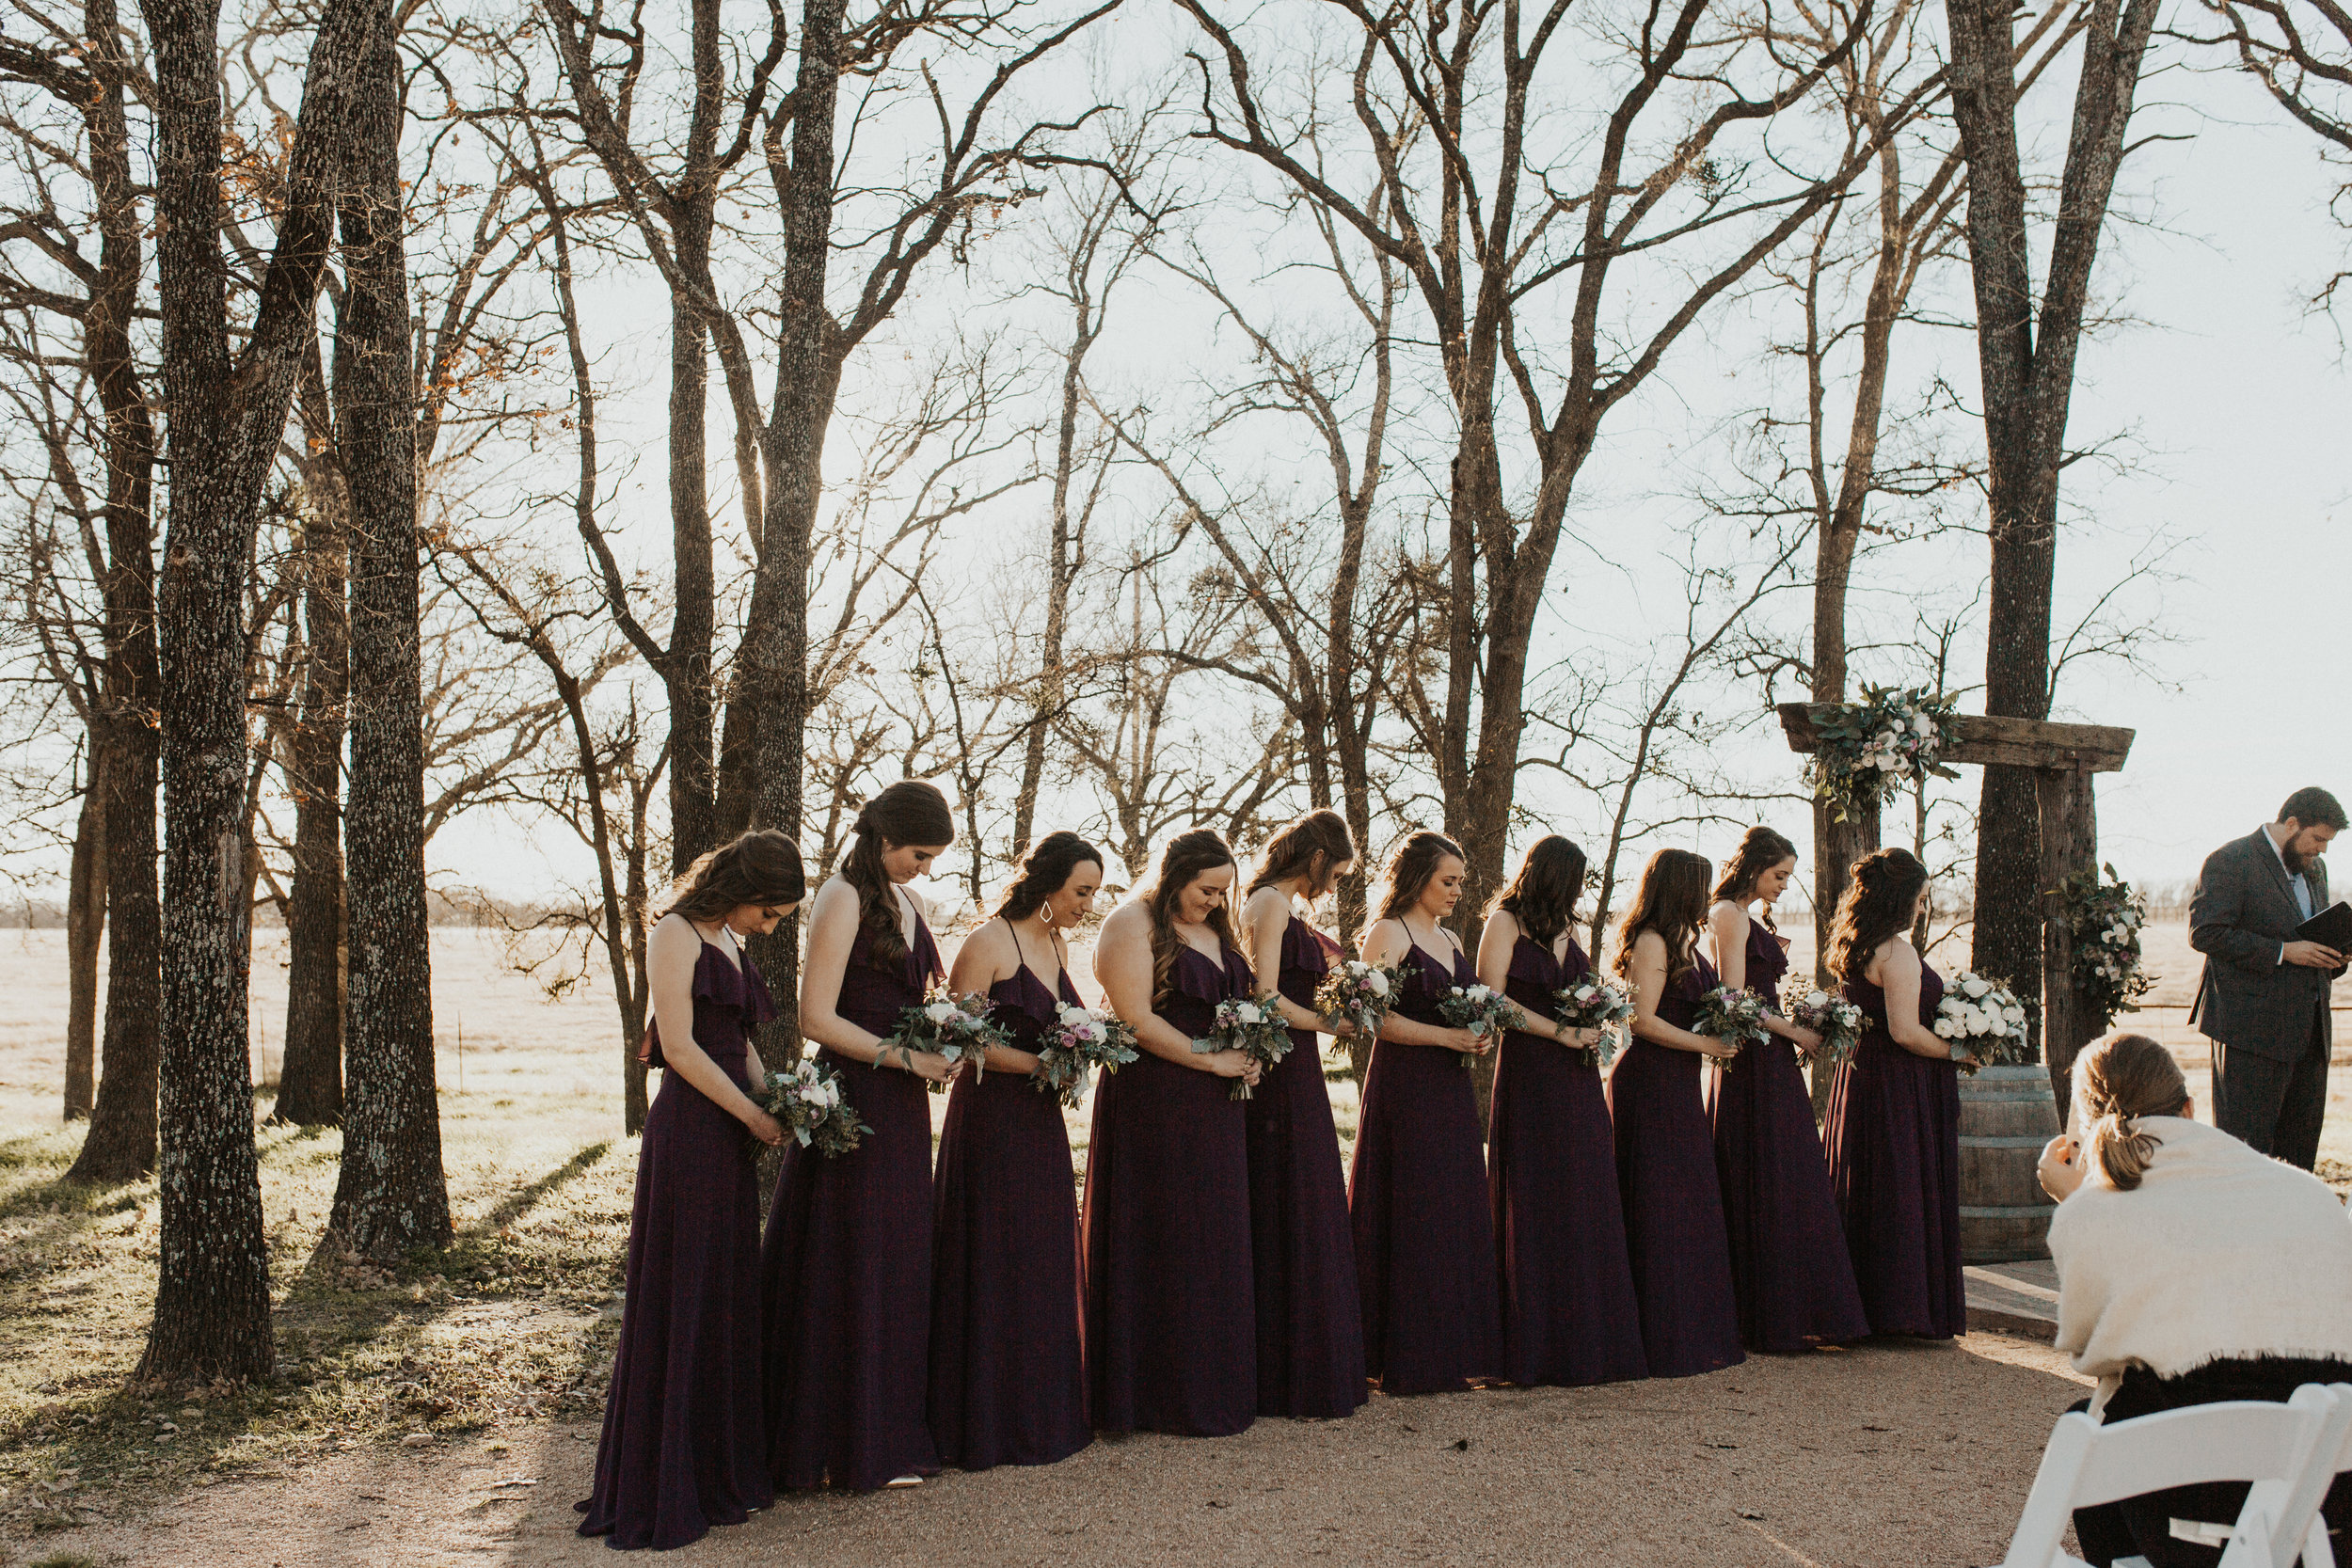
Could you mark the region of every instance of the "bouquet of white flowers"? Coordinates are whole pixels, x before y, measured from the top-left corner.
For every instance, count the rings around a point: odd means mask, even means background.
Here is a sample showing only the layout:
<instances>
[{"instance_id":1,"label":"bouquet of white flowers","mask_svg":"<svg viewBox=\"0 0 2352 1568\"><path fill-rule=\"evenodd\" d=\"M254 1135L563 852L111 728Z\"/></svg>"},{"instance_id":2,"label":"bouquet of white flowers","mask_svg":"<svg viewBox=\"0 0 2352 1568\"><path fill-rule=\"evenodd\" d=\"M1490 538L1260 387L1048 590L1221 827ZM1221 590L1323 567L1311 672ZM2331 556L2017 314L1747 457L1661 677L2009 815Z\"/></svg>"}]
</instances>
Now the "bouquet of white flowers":
<instances>
[{"instance_id":1,"label":"bouquet of white flowers","mask_svg":"<svg viewBox=\"0 0 2352 1568\"><path fill-rule=\"evenodd\" d=\"M1972 1074L1984 1065L2016 1065L2026 1061L2026 1014L2024 1006L2005 984L1963 970L1952 976L1932 1024L1934 1034L1951 1043L1953 1060L1963 1072Z\"/></svg>"},{"instance_id":2,"label":"bouquet of white flowers","mask_svg":"<svg viewBox=\"0 0 2352 1568\"><path fill-rule=\"evenodd\" d=\"M1523 1019L1519 1008L1506 995L1484 985L1474 983L1468 987L1453 987L1439 998L1439 1013L1447 1023L1499 1041L1500 1034L1517 1026ZM1471 1058L1468 1053L1462 1053L1463 1069L1469 1070Z\"/></svg>"},{"instance_id":3,"label":"bouquet of white flowers","mask_svg":"<svg viewBox=\"0 0 2352 1568\"><path fill-rule=\"evenodd\" d=\"M1373 1039L1396 999L1400 977L1397 967L1349 959L1330 970L1313 994L1313 1011L1335 1024L1342 1019L1352 1021L1360 1038Z\"/></svg>"},{"instance_id":4,"label":"bouquet of white flowers","mask_svg":"<svg viewBox=\"0 0 2352 1568\"><path fill-rule=\"evenodd\" d=\"M813 1147L821 1156L834 1157L854 1150L871 1128L862 1123L844 1095L837 1073L822 1066L812 1055L785 1071L769 1070L764 1088L753 1096L754 1100L784 1124L802 1147Z\"/></svg>"},{"instance_id":5,"label":"bouquet of white flowers","mask_svg":"<svg viewBox=\"0 0 2352 1568\"><path fill-rule=\"evenodd\" d=\"M1211 1053L1224 1050L1238 1050L1259 1063L1262 1069L1270 1069L1286 1057L1292 1047L1291 1036L1280 1012L1278 994L1270 993L1253 999L1232 998L1218 1004L1210 1036L1192 1041L1194 1053ZM1229 1098L1239 1101L1252 1098L1252 1087L1246 1079L1236 1079Z\"/></svg>"},{"instance_id":6,"label":"bouquet of white flowers","mask_svg":"<svg viewBox=\"0 0 2352 1568\"><path fill-rule=\"evenodd\" d=\"M1795 1024L1820 1035L1822 1042L1818 1061L1822 1068L1834 1068L1850 1057L1863 1027L1864 1017L1861 1008L1836 993L1820 989L1801 975L1793 974L1784 977L1779 997L1783 1016Z\"/></svg>"},{"instance_id":7,"label":"bouquet of white flowers","mask_svg":"<svg viewBox=\"0 0 2352 1568\"><path fill-rule=\"evenodd\" d=\"M1768 1041L1772 1037L1762 1022L1766 1010L1764 1000L1749 990L1719 985L1702 995L1690 1031L1712 1037L1732 1046L1735 1052ZM1716 1058L1719 1069L1728 1071L1737 1055Z\"/></svg>"},{"instance_id":8,"label":"bouquet of white flowers","mask_svg":"<svg viewBox=\"0 0 2352 1568\"><path fill-rule=\"evenodd\" d=\"M1609 1066L1617 1051L1620 1032L1635 1013L1630 998L1622 987L1597 974L1590 974L1567 987L1553 993L1559 1004L1558 1022L1565 1030L1600 1029L1601 1039L1587 1052L1597 1068Z\"/></svg>"},{"instance_id":9,"label":"bouquet of white flowers","mask_svg":"<svg viewBox=\"0 0 2352 1568\"><path fill-rule=\"evenodd\" d=\"M955 995L940 986L928 993L924 1002L902 1011L900 1025L885 1043L885 1051L935 1053L956 1062L971 1062L977 1074L984 1070L985 1051L991 1047L1009 1047L1011 1043L1009 1034L988 1016L993 1004L983 994ZM932 1080L928 1085L931 1093L945 1092L945 1085Z\"/></svg>"},{"instance_id":10,"label":"bouquet of white flowers","mask_svg":"<svg viewBox=\"0 0 2352 1568\"><path fill-rule=\"evenodd\" d=\"M1098 1067L1107 1073L1138 1058L1135 1030L1113 1015L1066 1004L1058 1005L1056 1020L1043 1030L1033 1079L1041 1091L1056 1095L1066 1108L1076 1108L1083 1094L1089 1068Z\"/></svg>"}]
</instances>

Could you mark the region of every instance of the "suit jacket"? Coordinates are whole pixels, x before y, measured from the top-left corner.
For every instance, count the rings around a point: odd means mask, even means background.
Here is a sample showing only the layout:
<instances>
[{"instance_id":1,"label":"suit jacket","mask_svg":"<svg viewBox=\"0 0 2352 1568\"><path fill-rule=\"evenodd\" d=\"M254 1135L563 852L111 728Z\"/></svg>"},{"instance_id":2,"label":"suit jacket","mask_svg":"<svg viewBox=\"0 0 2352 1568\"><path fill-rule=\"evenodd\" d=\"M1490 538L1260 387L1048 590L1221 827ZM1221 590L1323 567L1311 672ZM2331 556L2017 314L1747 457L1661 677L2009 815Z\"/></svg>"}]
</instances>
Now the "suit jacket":
<instances>
[{"instance_id":1,"label":"suit jacket","mask_svg":"<svg viewBox=\"0 0 2352 1568\"><path fill-rule=\"evenodd\" d=\"M2259 1056L2291 1062L2311 1049L2314 1019L2322 1046L2332 1043L2327 994L2336 973L2279 962L2279 954L2303 918L2280 858L2261 829L2215 851L2203 863L2190 908L2190 944L2207 959L2189 1022L2209 1038ZM2329 906L2325 863L2315 859L2305 870L2315 911Z\"/></svg>"}]
</instances>

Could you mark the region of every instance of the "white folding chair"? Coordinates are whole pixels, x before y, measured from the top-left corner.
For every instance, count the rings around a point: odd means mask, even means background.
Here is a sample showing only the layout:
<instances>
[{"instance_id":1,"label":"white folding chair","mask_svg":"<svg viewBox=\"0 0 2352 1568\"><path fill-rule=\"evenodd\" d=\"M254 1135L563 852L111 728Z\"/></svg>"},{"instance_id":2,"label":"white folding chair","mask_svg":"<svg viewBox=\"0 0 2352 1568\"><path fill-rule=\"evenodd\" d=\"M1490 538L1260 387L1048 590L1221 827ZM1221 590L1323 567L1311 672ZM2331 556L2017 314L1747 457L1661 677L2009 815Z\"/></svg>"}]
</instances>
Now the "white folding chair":
<instances>
[{"instance_id":1,"label":"white folding chair","mask_svg":"<svg viewBox=\"0 0 2352 1568\"><path fill-rule=\"evenodd\" d=\"M2300 1387L2288 1402L2232 1402L2189 1407L2103 1425L2077 1412L2058 1418L2002 1568L2086 1568L2082 1561L2061 1551L2060 1543L2075 1510L2198 1482L2248 1481L2253 1486L2223 1550L2222 1568L2288 1568L2302 1552L2327 1482L2318 1483L2309 1510L2299 1522L2289 1517L2290 1504L2299 1506L2317 1468L2331 1474L2352 1418L2352 1404L2322 1386ZM2119 1560L2118 1568L2145 1563L2137 1558Z\"/></svg>"},{"instance_id":2,"label":"white folding chair","mask_svg":"<svg viewBox=\"0 0 2352 1568\"><path fill-rule=\"evenodd\" d=\"M2338 1384L2327 1386L2338 1408L2326 1427L2312 1458L2286 1495L2273 1536L2273 1559L2269 1568L2291 1568L2296 1557L2295 1544L2300 1543L2302 1568L2336 1568L2322 1505L2338 1473L2352 1469L2352 1385ZM2296 1392L2300 1395L2318 1385L2308 1385Z\"/></svg>"}]
</instances>

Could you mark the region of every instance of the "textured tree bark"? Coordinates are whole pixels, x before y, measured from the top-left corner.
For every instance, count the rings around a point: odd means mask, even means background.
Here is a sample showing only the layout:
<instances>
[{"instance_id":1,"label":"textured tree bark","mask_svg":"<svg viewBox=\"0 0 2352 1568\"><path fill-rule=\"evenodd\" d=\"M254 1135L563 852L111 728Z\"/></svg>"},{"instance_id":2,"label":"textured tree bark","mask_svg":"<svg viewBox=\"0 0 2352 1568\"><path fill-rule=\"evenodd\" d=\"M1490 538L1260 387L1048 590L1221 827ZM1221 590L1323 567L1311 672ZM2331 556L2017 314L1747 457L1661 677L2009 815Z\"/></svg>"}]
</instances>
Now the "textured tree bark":
<instances>
[{"instance_id":1,"label":"textured tree bark","mask_svg":"<svg viewBox=\"0 0 2352 1568\"><path fill-rule=\"evenodd\" d=\"M803 8L788 184L784 202L785 254L776 388L761 443L769 485L757 573L743 649L755 736L754 777L738 781L748 791L749 822L732 822L722 800L722 834L748 826L771 827L797 837L801 826L807 691L807 588L812 531L821 492L821 451L838 388L841 360L827 300L832 231L834 136L846 0L809 0ZM793 916L751 944L756 961L781 995L798 993L798 918ZM801 1040L789 1008L773 1030L784 1061L797 1060ZM728 740L737 740L731 706Z\"/></svg>"},{"instance_id":2,"label":"textured tree bark","mask_svg":"<svg viewBox=\"0 0 2352 1568\"><path fill-rule=\"evenodd\" d=\"M271 1119L308 1127L340 1122L343 1100L342 1058L345 978L345 901L342 804L348 673L347 583L348 570L347 499L339 469L314 491L302 539L307 647L298 723L292 744L289 770L296 805L296 829L289 913L289 992L280 1083Z\"/></svg>"},{"instance_id":3,"label":"textured tree bark","mask_svg":"<svg viewBox=\"0 0 2352 1568\"><path fill-rule=\"evenodd\" d=\"M88 1131L67 1180L105 1183L133 1180L153 1169L155 1161L161 990L161 914L157 885L156 810L159 788L159 690L151 500L156 435L129 333L142 276L144 220L130 159L123 49L114 0L89 0L85 11L93 88L85 110L100 231L99 268L84 324L91 373L105 419L107 566L103 583L106 658L95 751L104 759L106 836L107 974L99 1081Z\"/></svg>"},{"instance_id":4,"label":"textured tree bark","mask_svg":"<svg viewBox=\"0 0 2352 1568\"><path fill-rule=\"evenodd\" d=\"M339 211L346 290L335 341L335 374L339 439L352 495L353 567L350 602L351 777L347 813L350 955L346 1036L348 1083L340 1178L328 1228L357 1253L381 1258L448 1244L452 1232L438 1123L424 875L419 544L416 522L416 430L400 172L401 76L391 29L377 28L360 62Z\"/></svg>"},{"instance_id":5,"label":"textured tree bark","mask_svg":"<svg viewBox=\"0 0 2352 1568\"><path fill-rule=\"evenodd\" d=\"M103 757L94 754L78 816L71 860L67 909L70 993L62 1115L66 1122L89 1117L94 1100L99 950L103 928L105 884Z\"/></svg>"},{"instance_id":6,"label":"textured tree bark","mask_svg":"<svg viewBox=\"0 0 2352 1568\"><path fill-rule=\"evenodd\" d=\"M246 1005L249 909L244 898L246 640L244 614L262 489L277 451L331 237L329 211L357 66L389 25L382 0L362 0L325 9L310 58L272 256L240 349L232 352L222 238L225 184L216 0L151 0L145 8L154 58L159 306L169 427L170 518L157 607L166 845L159 1178L162 1238L156 1307L137 1381L266 1377L273 1364L267 1266L256 1158Z\"/></svg>"},{"instance_id":7,"label":"textured tree bark","mask_svg":"<svg viewBox=\"0 0 2352 1568\"><path fill-rule=\"evenodd\" d=\"M2037 312L2022 161L2016 127L2014 11L1997 0L1947 0L1953 106L1969 176L1967 223L1987 442L1991 592L1987 650L1986 713L1997 717L2047 719L2050 704L2049 648L2059 471L2090 278L2121 158L2140 66L2156 11L2155 0L2092 0L2083 32L2084 53L2043 291ZM2043 958L2038 807L2031 770L1997 764L1986 767L1979 807L1973 968L2011 984L2023 999L2040 996L2031 975ZM2038 1041L2041 1008L2028 1001Z\"/></svg>"}]
</instances>

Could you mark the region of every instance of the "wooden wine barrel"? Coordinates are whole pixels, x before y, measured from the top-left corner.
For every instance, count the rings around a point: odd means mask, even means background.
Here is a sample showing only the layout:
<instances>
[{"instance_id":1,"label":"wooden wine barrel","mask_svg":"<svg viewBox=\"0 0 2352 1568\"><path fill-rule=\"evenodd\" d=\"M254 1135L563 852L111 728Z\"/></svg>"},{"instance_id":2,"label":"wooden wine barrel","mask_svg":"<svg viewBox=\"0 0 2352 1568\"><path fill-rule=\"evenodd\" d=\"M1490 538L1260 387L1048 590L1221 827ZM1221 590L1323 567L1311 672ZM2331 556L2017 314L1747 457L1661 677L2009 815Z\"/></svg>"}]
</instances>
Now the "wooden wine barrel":
<instances>
[{"instance_id":1,"label":"wooden wine barrel","mask_svg":"<svg viewBox=\"0 0 2352 1568\"><path fill-rule=\"evenodd\" d=\"M2015 1261L2048 1257L2047 1230L2055 1207L2039 1187L2035 1173L2041 1150L2059 1131L2046 1069L2040 1065L1988 1067L1960 1080L1961 1241L1964 1264Z\"/></svg>"}]
</instances>

